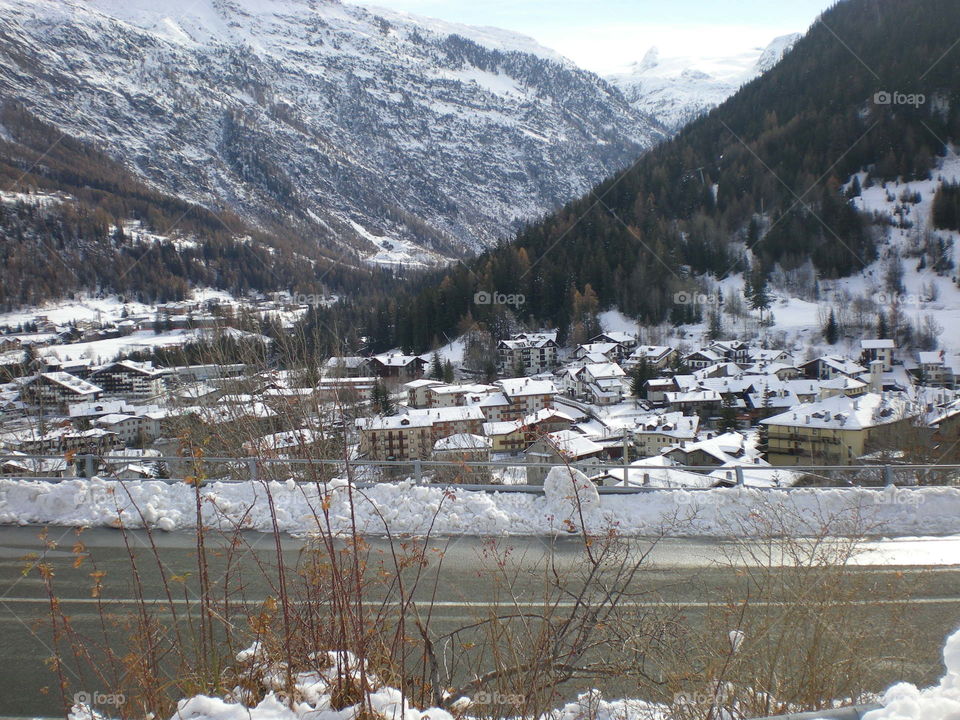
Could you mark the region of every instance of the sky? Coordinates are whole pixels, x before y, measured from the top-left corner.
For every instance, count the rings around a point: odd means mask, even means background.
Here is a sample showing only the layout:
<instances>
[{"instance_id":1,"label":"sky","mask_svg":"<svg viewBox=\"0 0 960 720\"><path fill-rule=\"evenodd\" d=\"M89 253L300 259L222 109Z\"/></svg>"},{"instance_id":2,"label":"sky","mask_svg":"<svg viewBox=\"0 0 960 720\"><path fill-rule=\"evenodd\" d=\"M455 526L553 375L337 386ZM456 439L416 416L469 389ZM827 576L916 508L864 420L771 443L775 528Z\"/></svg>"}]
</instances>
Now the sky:
<instances>
[{"instance_id":1,"label":"sky","mask_svg":"<svg viewBox=\"0 0 960 720\"><path fill-rule=\"evenodd\" d=\"M631 62L640 60L650 47L656 46L664 57L687 56L702 57L734 55L755 47L765 47L775 36L805 31L822 11L834 4L835 0L360 0L359 4L384 7L455 22L504 28L532 36L542 44L559 52L585 68L601 74L617 72Z\"/></svg>"}]
</instances>

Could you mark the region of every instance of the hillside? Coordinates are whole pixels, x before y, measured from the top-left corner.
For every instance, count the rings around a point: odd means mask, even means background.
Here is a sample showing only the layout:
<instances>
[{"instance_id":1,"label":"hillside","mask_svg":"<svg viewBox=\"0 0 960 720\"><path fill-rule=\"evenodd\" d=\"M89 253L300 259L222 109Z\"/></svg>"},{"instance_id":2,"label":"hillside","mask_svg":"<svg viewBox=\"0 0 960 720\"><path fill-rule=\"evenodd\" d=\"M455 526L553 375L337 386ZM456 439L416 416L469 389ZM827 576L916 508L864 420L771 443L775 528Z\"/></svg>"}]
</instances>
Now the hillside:
<instances>
[{"instance_id":1,"label":"hillside","mask_svg":"<svg viewBox=\"0 0 960 720\"><path fill-rule=\"evenodd\" d=\"M563 209L519 232L514 241L480 257L475 263L428 279L421 290L377 306L358 308L360 324L380 347L426 348L445 335L478 321L496 335L512 323L551 324L568 333L604 309L615 309L644 325L698 323L708 308L685 300L690 292L731 277L749 274L752 287L763 289L774 276L814 294L819 284L875 270L889 240L890 219L865 213L853 200L861 187L899 178L904 182L928 178L958 132L958 77L960 53L952 52L960 26L960 6L946 0L923 0L909 5L889 0L848 0L830 9L774 68L748 84L724 104ZM515 305L476 304L473 295L479 289L524 299ZM749 299L762 311L770 299L755 291ZM860 172L857 188L844 185Z\"/></svg>"},{"instance_id":2,"label":"hillside","mask_svg":"<svg viewBox=\"0 0 960 720\"><path fill-rule=\"evenodd\" d=\"M488 29L475 29L323 0L210 0L152 3L145 0L69 0L39 4L31 0L0 0L0 95L76 139L91 142L147 186L216 212L224 210L263 230L301 237L310 243L351 253L356 262L427 265L482 249L588 189L664 136L662 127L634 109L610 85L521 36Z\"/></svg>"}]
</instances>

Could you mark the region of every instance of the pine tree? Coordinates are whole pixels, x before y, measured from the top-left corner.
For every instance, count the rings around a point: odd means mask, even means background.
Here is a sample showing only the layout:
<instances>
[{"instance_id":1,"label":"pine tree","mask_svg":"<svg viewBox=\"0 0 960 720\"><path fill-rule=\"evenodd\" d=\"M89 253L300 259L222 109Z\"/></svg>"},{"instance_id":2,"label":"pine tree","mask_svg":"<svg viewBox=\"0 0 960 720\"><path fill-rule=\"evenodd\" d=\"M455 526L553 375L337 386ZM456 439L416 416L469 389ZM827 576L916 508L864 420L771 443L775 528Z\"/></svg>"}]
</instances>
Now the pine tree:
<instances>
[{"instance_id":1,"label":"pine tree","mask_svg":"<svg viewBox=\"0 0 960 720\"><path fill-rule=\"evenodd\" d=\"M826 342L831 345L835 345L839 338L839 329L833 308L832 307L829 316L823 330L823 335Z\"/></svg>"},{"instance_id":2,"label":"pine tree","mask_svg":"<svg viewBox=\"0 0 960 720\"><path fill-rule=\"evenodd\" d=\"M738 423L736 409L730 395L725 395L723 400L718 427L721 432L728 432L737 429Z\"/></svg>"},{"instance_id":3,"label":"pine tree","mask_svg":"<svg viewBox=\"0 0 960 720\"><path fill-rule=\"evenodd\" d=\"M432 357L429 375L432 379L439 380L443 380L443 366L441 358L438 352L435 351Z\"/></svg>"},{"instance_id":4,"label":"pine tree","mask_svg":"<svg viewBox=\"0 0 960 720\"><path fill-rule=\"evenodd\" d=\"M443 369L443 375L442 380L447 383L453 383L455 378L452 362L448 359L444 364Z\"/></svg>"},{"instance_id":5,"label":"pine tree","mask_svg":"<svg viewBox=\"0 0 960 720\"><path fill-rule=\"evenodd\" d=\"M711 340L717 340L721 338L723 331L721 312L719 308L715 308L710 314L708 332L708 338Z\"/></svg>"},{"instance_id":6,"label":"pine tree","mask_svg":"<svg viewBox=\"0 0 960 720\"><path fill-rule=\"evenodd\" d=\"M647 390L645 385L646 381L652 378L654 374L649 365L647 358L644 356L631 372L631 394L637 398L646 399L647 395Z\"/></svg>"},{"instance_id":7,"label":"pine tree","mask_svg":"<svg viewBox=\"0 0 960 720\"><path fill-rule=\"evenodd\" d=\"M877 337L880 339L890 339L890 331L888 325L886 314L884 312L880 312L878 316L877 327Z\"/></svg>"}]
</instances>

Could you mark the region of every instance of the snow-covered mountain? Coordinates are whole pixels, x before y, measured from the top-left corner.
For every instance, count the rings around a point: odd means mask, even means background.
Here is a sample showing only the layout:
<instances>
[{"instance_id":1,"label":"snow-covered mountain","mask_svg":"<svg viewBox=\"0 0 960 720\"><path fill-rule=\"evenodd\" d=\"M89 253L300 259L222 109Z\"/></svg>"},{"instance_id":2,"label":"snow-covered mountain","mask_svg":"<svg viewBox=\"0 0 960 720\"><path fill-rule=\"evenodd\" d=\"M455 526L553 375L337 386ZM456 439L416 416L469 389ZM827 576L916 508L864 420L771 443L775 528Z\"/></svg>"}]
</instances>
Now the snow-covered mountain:
<instances>
[{"instance_id":1,"label":"snow-covered mountain","mask_svg":"<svg viewBox=\"0 0 960 720\"><path fill-rule=\"evenodd\" d=\"M778 37L764 48L755 48L742 53L719 57L702 56L662 57L657 48L651 48L640 61L632 63L621 72L607 77L608 81L620 89L628 100L638 111L655 117L671 130L677 130L692 119L718 105L734 93L740 86L773 67L793 46L801 34L790 34Z\"/></svg>"},{"instance_id":2,"label":"snow-covered mountain","mask_svg":"<svg viewBox=\"0 0 960 720\"><path fill-rule=\"evenodd\" d=\"M386 252L390 264L410 257L452 256L487 246L527 221L582 193L664 136L663 127L629 105L608 83L522 36L489 28L473 28L321 0L0 0L0 97L20 101L28 110L73 136L92 141L159 189L215 209L228 209L267 228L283 228L323 244L350 247L374 262Z\"/></svg>"}]
</instances>

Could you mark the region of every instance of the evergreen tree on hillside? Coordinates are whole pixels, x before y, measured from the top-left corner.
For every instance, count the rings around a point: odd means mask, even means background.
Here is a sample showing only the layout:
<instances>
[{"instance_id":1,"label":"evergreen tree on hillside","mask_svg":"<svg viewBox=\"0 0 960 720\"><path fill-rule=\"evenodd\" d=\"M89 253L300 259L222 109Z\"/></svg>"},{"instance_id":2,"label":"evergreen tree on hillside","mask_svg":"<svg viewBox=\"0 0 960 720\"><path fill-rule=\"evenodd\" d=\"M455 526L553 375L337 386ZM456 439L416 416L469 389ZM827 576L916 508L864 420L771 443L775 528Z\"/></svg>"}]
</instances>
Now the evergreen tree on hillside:
<instances>
[{"instance_id":1,"label":"evergreen tree on hillside","mask_svg":"<svg viewBox=\"0 0 960 720\"><path fill-rule=\"evenodd\" d=\"M831 308L828 318L823 329L823 336L826 342L831 345L835 345L839 338L839 327L835 315L834 310Z\"/></svg>"}]
</instances>

